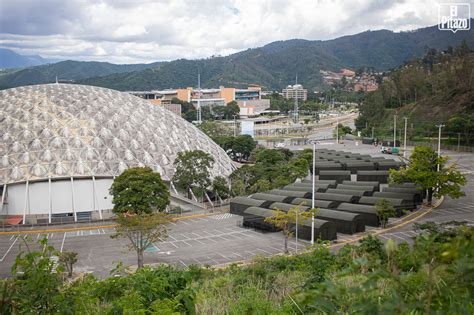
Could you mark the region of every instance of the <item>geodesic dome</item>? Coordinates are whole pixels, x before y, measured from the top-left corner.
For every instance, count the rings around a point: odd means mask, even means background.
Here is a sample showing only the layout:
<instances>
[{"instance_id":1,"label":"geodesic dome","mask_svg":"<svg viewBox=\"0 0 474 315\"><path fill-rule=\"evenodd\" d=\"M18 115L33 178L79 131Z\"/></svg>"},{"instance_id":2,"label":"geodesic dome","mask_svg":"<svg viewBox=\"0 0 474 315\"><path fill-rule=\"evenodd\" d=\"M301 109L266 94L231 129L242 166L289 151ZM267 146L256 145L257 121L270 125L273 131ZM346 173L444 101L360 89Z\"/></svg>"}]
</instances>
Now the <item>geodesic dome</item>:
<instances>
[{"instance_id":1,"label":"geodesic dome","mask_svg":"<svg viewBox=\"0 0 474 315\"><path fill-rule=\"evenodd\" d=\"M174 172L173 164L178 152L199 149L210 154L216 160L210 174L214 177L218 175L229 176L232 170L231 160L219 146L193 125L164 108L152 104L147 101L129 94L99 87L67 84L48 84L22 87L0 91L0 119L2 130L0 148L0 184L8 184L52 178L89 177L112 177L118 175L126 169L135 166L149 166L160 173L164 180L170 180Z\"/></svg>"}]
</instances>

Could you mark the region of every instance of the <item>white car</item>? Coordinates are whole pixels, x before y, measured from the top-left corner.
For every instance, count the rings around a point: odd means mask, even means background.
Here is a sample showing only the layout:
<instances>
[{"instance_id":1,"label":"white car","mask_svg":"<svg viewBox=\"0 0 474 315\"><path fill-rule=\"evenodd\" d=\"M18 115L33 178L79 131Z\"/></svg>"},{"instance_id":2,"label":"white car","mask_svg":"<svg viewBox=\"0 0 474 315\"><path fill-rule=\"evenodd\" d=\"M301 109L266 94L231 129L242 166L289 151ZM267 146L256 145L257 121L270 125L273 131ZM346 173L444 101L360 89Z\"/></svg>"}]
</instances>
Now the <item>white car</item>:
<instances>
[{"instance_id":1,"label":"white car","mask_svg":"<svg viewBox=\"0 0 474 315\"><path fill-rule=\"evenodd\" d=\"M285 145L282 141L281 143L277 143L275 146L275 148L284 148L285 146Z\"/></svg>"}]
</instances>

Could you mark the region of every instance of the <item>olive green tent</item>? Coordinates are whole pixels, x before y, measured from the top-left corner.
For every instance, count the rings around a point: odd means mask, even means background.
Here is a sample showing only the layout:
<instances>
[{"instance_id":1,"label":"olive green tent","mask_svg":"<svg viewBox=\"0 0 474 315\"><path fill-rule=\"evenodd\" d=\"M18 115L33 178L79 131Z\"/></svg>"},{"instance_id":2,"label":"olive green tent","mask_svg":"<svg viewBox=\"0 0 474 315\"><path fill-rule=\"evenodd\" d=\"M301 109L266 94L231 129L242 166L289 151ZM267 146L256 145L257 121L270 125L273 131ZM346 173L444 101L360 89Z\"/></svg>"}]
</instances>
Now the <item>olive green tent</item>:
<instances>
[{"instance_id":1,"label":"olive green tent","mask_svg":"<svg viewBox=\"0 0 474 315\"><path fill-rule=\"evenodd\" d=\"M335 201L325 200L314 200L314 206L317 208L325 208L332 209L337 207L339 203L340 202ZM311 207L312 205L312 201L311 199L299 198L295 198L291 203L295 205L301 205Z\"/></svg>"},{"instance_id":2,"label":"olive green tent","mask_svg":"<svg viewBox=\"0 0 474 315\"><path fill-rule=\"evenodd\" d=\"M351 175L350 171L320 171L319 175L319 179L322 180L336 180L337 183L341 183L345 180L349 180L351 179Z\"/></svg>"},{"instance_id":3,"label":"olive green tent","mask_svg":"<svg viewBox=\"0 0 474 315\"><path fill-rule=\"evenodd\" d=\"M389 173L388 171L357 171L357 181L376 181L382 183L388 183Z\"/></svg>"},{"instance_id":4,"label":"olive green tent","mask_svg":"<svg viewBox=\"0 0 474 315\"><path fill-rule=\"evenodd\" d=\"M263 200L259 200L253 199L246 197L235 197L230 200L230 213L240 215L242 215L244 210L248 209L247 208L252 206L261 207L266 202Z\"/></svg>"},{"instance_id":5,"label":"olive green tent","mask_svg":"<svg viewBox=\"0 0 474 315\"><path fill-rule=\"evenodd\" d=\"M365 221L365 224L369 226L374 226L376 227L380 225L380 221L375 207L374 206L366 205L355 204L345 203L341 203L337 208L336 210L341 211L349 212L353 213L357 213L363 216Z\"/></svg>"},{"instance_id":6,"label":"olive green tent","mask_svg":"<svg viewBox=\"0 0 474 315\"><path fill-rule=\"evenodd\" d=\"M327 209L319 209L319 210L316 216L317 218L332 222L334 222L336 225L337 232L348 234L352 234L365 231L365 221L362 215L354 213L347 212Z\"/></svg>"}]
</instances>

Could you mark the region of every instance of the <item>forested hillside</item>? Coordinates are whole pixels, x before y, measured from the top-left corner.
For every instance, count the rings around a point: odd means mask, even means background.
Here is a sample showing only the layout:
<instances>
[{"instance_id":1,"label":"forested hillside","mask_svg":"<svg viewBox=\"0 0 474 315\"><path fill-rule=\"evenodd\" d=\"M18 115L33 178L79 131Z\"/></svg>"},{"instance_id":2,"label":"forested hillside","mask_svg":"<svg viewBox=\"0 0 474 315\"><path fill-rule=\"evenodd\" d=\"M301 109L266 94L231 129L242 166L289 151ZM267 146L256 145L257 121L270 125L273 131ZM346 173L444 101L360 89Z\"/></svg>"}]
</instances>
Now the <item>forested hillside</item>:
<instances>
[{"instance_id":1,"label":"forested hillside","mask_svg":"<svg viewBox=\"0 0 474 315\"><path fill-rule=\"evenodd\" d=\"M408 32L394 32L386 30L370 31L326 41L292 40L274 42L260 48L250 49L224 57L215 57L197 60L189 60L181 59L162 64L152 65L117 65L93 63L71 63L70 61L47 66L35 67L0 76L0 88L4 88L30 84L46 83L54 81L56 75L63 80L76 80L80 83L101 86L121 90L141 90L173 88L195 86L197 81L197 72L201 71L201 84L207 87L218 87L222 85L244 87L250 84L258 84L267 89L280 89L293 82L298 73L298 81L310 89L321 88L323 84L320 73L320 69L337 71L343 67L355 69L365 66L381 71L396 67L416 57L421 57L429 48L446 49L450 46L458 46L464 38L474 48L474 32L441 32L435 26Z\"/></svg>"},{"instance_id":2,"label":"forested hillside","mask_svg":"<svg viewBox=\"0 0 474 315\"><path fill-rule=\"evenodd\" d=\"M343 67L355 69L364 66L370 66L380 71L396 67L413 58L422 56L428 48L445 49L450 46L458 46L464 38L470 45L474 46L474 35L469 32L458 32L454 34L446 32L439 32L436 26L414 31L397 33L385 30L364 32L327 41L290 40L271 43L261 48L251 49L225 57L221 57L199 60L179 60L171 62L156 70L147 70L82 80L84 84L97 85L122 90L136 90L192 86L196 85L198 68L201 72L201 82L203 86L216 87L223 85L240 86L244 87L250 84L258 84L267 89L280 89L293 82L298 73L298 81L310 89L314 89L323 85L320 73L321 68L336 71Z\"/></svg>"},{"instance_id":3,"label":"forested hillside","mask_svg":"<svg viewBox=\"0 0 474 315\"><path fill-rule=\"evenodd\" d=\"M18 70L19 71L10 72L0 75L0 89L10 88L18 86L40 84L55 82L56 77L60 80L77 80L97 76L106 75L114 73L120 73L149 68L149 67L157 69L162 63L159 62L151 64L128 64L120 65L103 62L90 62L68 61L62 61L57 63L32 67Z\"/></svg>"},{"instance_id":4,"label":"forested hillside","mask_svg":"<svg viewBox=\"0 0 474 315\"><path fill-rule=\"evenodd\" d=\"M409 119L410 135L421 134L429 134L437 130L436 123L447 123L445 132L463 133L468 139L474 131L474 54L465 41L459 47L442 51L431 49L424 57L411 62L390 73L376 92L369 93L365 100L360 107L360 116L356 122L356 126L368 135L372 133L370 129L374 127L378 136L385 136L390 135L393 129L393 115L397 114L399 118L397 126L399 130L403 127L403 116ZM368 129L364 130L367 125Z\"/></svg>"}]
</instances>

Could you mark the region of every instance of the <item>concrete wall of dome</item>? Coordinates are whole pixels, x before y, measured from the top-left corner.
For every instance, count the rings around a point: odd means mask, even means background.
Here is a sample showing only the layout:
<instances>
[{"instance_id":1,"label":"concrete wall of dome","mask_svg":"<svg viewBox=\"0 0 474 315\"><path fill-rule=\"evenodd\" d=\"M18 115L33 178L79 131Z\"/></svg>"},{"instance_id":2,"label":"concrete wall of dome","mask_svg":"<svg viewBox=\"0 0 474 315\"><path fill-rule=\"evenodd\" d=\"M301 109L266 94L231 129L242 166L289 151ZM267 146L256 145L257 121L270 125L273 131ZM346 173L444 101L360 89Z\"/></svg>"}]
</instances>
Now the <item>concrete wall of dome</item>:
<instances>
[{"instance_id":1,"label":"concrete wall of dome","mask_svg":"<svg viewBox=\"0 0 474 315\"><path fill-rule=\"evenodd\" d=\"M7 204L9 213L24 212L51 215L58 211L69 212L91 207L92 179L108 179L109 183L102 188L98 188L103 181L96 180L96 195L107 194L112 178L130 167L147 165L160 173L165 181L171 179L175 171L173 164L178 152L198 149L210 154L215 160L210 176L229 176L233 169L232 161L221 148L192 124L165 109L133 95L99 87L65 84L48 84L22 87L0 91L0 120L2 127L0 150L0 185L3 189L2 200ZM53 200L53 208L44 206L48 199L50 178ZM72 177L77 197L72 203L73 196L67 191ZM5 209L2 204L0 215L4 215ZM104 197L97 203L98 208ZM30 204L25 208L25 200ZM110 208L110 204L104 206Z\"/></svg>"}]
</instances>

